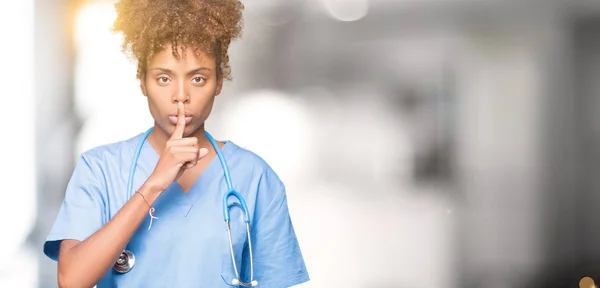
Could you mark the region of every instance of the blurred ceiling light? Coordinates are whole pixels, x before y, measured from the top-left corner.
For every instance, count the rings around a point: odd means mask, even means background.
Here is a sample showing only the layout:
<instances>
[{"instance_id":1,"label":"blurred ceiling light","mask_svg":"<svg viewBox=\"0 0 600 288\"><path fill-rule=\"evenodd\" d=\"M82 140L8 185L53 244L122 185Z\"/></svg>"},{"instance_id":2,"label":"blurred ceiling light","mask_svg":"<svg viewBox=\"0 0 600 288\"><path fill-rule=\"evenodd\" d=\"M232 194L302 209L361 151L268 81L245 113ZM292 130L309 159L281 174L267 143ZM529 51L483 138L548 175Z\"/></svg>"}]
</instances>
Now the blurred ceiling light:
<instances>
[{"instance_id":1,"label":"blurred ceiling light","mask_svg":"<svg viewBox=\"0 0 600 288\"><path fill-rule=\"evenodd\" d=\"M288 185L296 179L302 179L302 175L310 168L311 156L314 152L310 148L312 138L310 123L310 118L304 106L294 100L288 95L280 91L263 90L240 96L232 106L223 113L227 116L223 127L226 135L234 135L233 141L243 147L249 149L263 158Z\"/></svg>"},{"instance_id":2,"label":"blurred ceiling light","mask_svg":"<svg viewBox=\"0 0 600 288\"><path fill-rule=\"evenodd\" d=\"M107 2L90 2L82 6L77 12L74 24L77 59L75 70L75 88L76 110L79 115L90 117L107 101L107 97L113 97L110 92L114 92L115 79L121 79L114 73L124 73L119 69L115 69L114 57L112 54L118 55L120 42L120 34L115 34L110 31L111 25L116 17L116 13L113 6ZM107 78L107 75L111 75L111 80L113 85L98 85L98 79Z\"/></svg>"},{"instance_id":3,"label":"blurred ceiling light","mask_svg":"<svg viewBox=\"0 0 600 288\"><path fill-rule=\"evenodd\" d=\"M79 47L92 44L100 44L104 49L106 46L106 42L114 42L114 34L110 33L110 29L114 20L116 19L116 13L112 4L105 2L92 2L80 8L76 16L75 23L75 37L77 46Z\"/></svg>"},{"instance_id":4,"label":"blurred ceiling light","mask_svg":"<svg viewBox=\"0 0 600 288\"><path fill-rule=\"evenodd\" d=\"M338 20L347 22L359 20L366 16L368 12L369 6L368 0L322 0L324 7L329 14L334 18Z\"/></svg>"},{"instance_id":5,"label":"blurred ceiling light","mask_svg":"<svg viewBox=\"0 0 600 288\"><path fill-rule=\"evenodd\" d=\"M91 1L81 6L77 12L74 25L76 44L75 85L75 110L84 122L78 134L76 155L96 146L125 139L134 133L141 132L149 127L153 122L152 118L148 111L146 98L141 95L138 81L135 76L137 67L136 62L121 53L122 33L112 33L111 28L117 16L112 1ZM132 117L124 123L115 115L123 115L126 113Z\"/></svg>"}]
</instances>

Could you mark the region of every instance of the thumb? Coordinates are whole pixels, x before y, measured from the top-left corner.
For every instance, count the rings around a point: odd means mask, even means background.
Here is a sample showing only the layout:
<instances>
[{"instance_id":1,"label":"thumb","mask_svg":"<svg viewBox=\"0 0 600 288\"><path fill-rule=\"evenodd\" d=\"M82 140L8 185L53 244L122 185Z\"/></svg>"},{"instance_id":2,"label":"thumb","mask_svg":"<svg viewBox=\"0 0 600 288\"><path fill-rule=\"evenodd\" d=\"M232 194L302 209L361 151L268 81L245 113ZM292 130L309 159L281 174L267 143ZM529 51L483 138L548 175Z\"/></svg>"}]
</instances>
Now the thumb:
<instances>
[{"instance_id":1,"label":"thumb","mask_svg":"<svg viewBox=\"0 0 600 288\"><path fill-rule=\"evenodd\" d=\"M209 150L206 148L202 148L198 150L198 160L199 160L206 156L207 154L208 156Z\"/></svg>"}]
</instances>

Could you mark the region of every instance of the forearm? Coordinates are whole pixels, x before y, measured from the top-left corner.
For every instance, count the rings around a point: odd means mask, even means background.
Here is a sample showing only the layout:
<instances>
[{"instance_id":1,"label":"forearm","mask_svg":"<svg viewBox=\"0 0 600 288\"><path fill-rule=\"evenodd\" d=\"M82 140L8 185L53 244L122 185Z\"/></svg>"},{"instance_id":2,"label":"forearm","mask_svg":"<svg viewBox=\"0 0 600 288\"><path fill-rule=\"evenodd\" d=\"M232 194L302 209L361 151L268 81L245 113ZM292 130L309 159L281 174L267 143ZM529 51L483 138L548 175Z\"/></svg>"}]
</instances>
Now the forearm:
<instances>
[{"instance_id":1,"label":"forearm","mask_svg":"<svg viewBox=\"0 0 600 288\"><path fill-rule=\"evenodd\" d=\"M148 204L153 205L160 194L161 190L144 185L139 191L146 199L136 193L131 198L116 214L111 220L100 229L85 240L78 243L65 251L60 252L58 264L59 284L62 282L66 287L93 287L112 267L127 244L141 223L148 214L149 208Z\"/></svg>"}]
</instances>

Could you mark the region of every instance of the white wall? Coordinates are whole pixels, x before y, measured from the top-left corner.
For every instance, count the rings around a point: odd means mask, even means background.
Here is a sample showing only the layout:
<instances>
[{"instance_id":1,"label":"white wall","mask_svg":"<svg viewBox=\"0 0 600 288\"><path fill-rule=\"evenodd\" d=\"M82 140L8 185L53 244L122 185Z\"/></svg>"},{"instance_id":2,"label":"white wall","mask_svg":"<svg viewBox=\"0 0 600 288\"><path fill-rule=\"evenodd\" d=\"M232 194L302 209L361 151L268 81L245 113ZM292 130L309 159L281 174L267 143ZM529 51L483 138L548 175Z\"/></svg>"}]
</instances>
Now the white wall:
<instances>
[{"instance_id":1,"label":"white wall","mask_svg":"<svg viewBox=\"0 0 600 288\"><path fill-rule=\"evenodd\" d=\"M4 2L0 11L0 27L5 27L0 34L5 41L0 46L0 55L2 87L0 99L0 121L5 129L0 145L0 183L3 183L0 193L0 230L2 235L0 249L0 287L35 287L37 280L37 270L36 259L32 252L22 246L34 226L36 214L36 181L35 134L36 107L34 103L34 88L37 80L34 76L33 33L34 21L32 0Z\"/></svg>"}]
</instances>

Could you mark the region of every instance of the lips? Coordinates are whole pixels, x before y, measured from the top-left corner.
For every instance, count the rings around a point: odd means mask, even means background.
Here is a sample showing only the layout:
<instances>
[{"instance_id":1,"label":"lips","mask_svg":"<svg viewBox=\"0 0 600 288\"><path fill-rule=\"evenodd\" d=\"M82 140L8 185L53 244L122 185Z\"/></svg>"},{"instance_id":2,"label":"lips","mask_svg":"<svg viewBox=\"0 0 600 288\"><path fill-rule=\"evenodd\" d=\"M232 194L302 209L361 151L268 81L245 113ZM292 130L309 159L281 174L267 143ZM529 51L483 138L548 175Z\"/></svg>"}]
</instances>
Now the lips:
<instances>
[{"instance_id":1,"label":"lips","mask_svg":"<svg viewBox=\"0 0 600 288\"><path fill-rule=\"evenodd\" d=\"M176 115L170 115L169 118L170 122L175 125L177 124L178 120L178 116ZM193 116L186 116L185 119L186 125L190 123L193 118Z\"/></svg>"}]
</instances>

